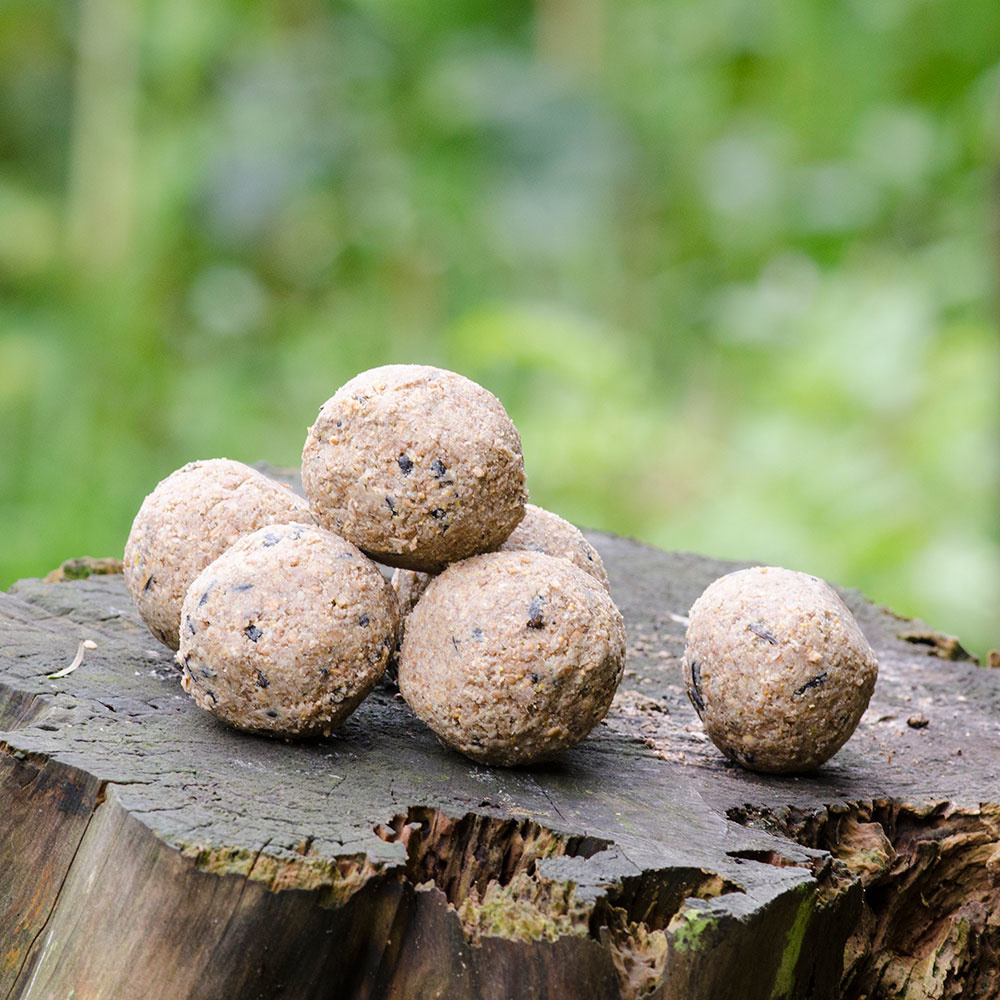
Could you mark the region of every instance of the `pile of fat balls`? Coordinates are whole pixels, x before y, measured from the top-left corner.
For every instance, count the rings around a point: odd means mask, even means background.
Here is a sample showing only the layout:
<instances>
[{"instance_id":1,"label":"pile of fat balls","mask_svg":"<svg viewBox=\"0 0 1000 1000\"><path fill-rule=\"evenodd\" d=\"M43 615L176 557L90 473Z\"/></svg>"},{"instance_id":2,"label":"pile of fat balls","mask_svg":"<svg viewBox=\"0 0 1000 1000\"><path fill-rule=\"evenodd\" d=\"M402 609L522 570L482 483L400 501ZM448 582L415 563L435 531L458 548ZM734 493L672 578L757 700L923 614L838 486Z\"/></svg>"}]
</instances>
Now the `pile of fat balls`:
<instances>
[{"instance_id":1,"label":"pile of fat balls","mask_svg":"<svg viewBox=\"0 0 1000 1000\"><path fill-rule=\"evenodd\" d=\"M390 365L364 372L343 385L321 408L303 446L302 479L306 499L243 463L222 459L191 462L159 483L136 514L124 553L125 584L145 624L178 655L183 686L201 707L238 729L286 738L326 736L343 723L390 669L406 702L444 744L481 763L511 766L543 760L581 741L607 713L623 673L626 651L625 628L599 555L578 529L556 515L528 503L520 436L497 397L459 374L428 366ZM873 691L878 662L850 612L828 585L813 577L771 566L729 574L710 585L691 609L683 664L688 694L713 742L731 759L755 771L808 771L831 757L853 733ZM395 569L391 582L375 563Z\"/></svg>"},{"instance_id":2,"label":"pile of fat balls","mask_svg":"<svg viewBox=\"0 0 1000 1000\"><path fill-rule=\"evenodd\" d=\"M239 729L291 738L327 735L346 720L394 662L402 697L444 743L480 762L505 765L532 763L579 742L605 716L623 673L626 646L623 619L611 598L600 556L576 528L555 515L528 504L520 436L497 397L462 375L426 366L393 366L363 372L340 388L321 408L303 446L302 481L307 500L244 464L224 459L190 463L163 480L141 505L126 545L124 564L127 587L145 623L160 640L177 651L185 688L203 708ZM375 563L397 568L391 584Z\"/></svg>"}]
</instances>

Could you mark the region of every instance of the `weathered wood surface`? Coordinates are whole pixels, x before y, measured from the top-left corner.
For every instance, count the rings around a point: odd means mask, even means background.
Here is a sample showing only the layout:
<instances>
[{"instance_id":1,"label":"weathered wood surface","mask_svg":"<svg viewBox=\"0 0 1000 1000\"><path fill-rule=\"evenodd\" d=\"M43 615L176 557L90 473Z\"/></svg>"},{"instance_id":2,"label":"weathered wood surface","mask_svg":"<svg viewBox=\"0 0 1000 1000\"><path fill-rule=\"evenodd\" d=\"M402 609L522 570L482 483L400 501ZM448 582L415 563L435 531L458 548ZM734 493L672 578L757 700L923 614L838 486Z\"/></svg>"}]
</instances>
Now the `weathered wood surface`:
<instances>
[{"instance_id":1,"label":"weathered wood surface","mask_svg":"<svg viewBox=\"0 0 1000 1000\"><path fill-rule=\"evenodd\" d=\"M314 744L286 744L243 735L218 724L183 694L170 656L138 622L119 575L61 583L21 582L0 600L0 996L20 1000L303 998L694 998L995 996L1000 990L1000 673L958 660L961 648L850 593L845 596L880 656L881 674L871 707L849 745L813 777L754 776L726 762L705 739L682 690L682 617L703 586L733 566L594 534L627 622L630 645L626 680L609 717L583 744L545 765L516 771L478 766L442 748L391 689L380 687L336 736ZM50 680L87 637L97 643L73 674Z\"/></svg>"}]
</instances>

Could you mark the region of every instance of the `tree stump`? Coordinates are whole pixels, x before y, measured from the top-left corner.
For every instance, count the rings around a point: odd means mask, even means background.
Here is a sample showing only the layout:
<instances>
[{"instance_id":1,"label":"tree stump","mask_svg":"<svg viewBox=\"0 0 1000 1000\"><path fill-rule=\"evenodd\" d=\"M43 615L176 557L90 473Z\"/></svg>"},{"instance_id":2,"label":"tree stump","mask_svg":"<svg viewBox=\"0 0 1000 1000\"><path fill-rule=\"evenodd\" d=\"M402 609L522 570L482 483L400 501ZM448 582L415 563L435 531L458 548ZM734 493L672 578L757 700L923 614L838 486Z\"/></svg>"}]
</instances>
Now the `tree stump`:
<instances>
[{"instance_id":1,"label":"tree stump","mask_svg":"<svg viewBox=\"0 0 1000 1000\"><path fill-rule=\"evenodd\" d=\"M388 685L378 688L341 730L323 742L288 744L227 730L181 692L176 665L137 619L119 574L58 583L20 581L0 602L0 996L9 1000L180 1000L394 998L662 998L987 997L1000 993L1000 674L970 663L957 643L849 593L843 595L878 653L882 668L874 699L857 733L832 761L810 777L760 777L730 764L707 741L684 693L679 663L687 608L711 580L736 566L593 533L630 635L626 677L608 718L580 746L541 766L507 770L479 766L442 747ZM54 679L88 638L95 643L75 671Z\"/></svg>"}]
</instances>

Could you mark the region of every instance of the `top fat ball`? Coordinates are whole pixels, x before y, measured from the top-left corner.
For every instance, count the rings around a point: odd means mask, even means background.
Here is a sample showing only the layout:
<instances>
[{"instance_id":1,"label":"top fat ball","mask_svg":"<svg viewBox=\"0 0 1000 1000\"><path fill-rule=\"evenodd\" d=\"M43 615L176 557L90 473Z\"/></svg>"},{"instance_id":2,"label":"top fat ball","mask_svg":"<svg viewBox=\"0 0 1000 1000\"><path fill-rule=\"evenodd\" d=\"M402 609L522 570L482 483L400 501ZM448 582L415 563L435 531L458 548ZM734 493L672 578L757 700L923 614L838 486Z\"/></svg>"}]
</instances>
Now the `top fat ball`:
<instances>
[{"instance_id":1,"label":"top fat ball","mask_svg":"<svg viewBox=\"0 0 1000 1000\"><path fill-rule=\"evenodd\" d=\"M307 436L302 459L302 483L319 524L351 541L370 556L388 565L436 573L448 563L498 547L522 519L527 498L520 435L497 398L478 384L458 374L428 366L388 365L361 373L344 385L323 405Z\"/></svg>"}]
</instances>

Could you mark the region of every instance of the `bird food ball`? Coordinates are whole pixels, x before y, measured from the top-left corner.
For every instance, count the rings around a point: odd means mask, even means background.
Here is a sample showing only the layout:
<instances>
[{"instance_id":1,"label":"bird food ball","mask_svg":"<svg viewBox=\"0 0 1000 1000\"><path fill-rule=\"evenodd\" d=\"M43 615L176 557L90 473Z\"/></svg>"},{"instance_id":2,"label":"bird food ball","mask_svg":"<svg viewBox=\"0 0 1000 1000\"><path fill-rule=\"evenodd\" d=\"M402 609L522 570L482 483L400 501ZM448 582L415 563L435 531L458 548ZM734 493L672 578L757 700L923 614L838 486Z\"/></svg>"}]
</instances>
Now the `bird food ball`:
<instances>
[{"instance_id":1,"label":"bird food ball","mask_svg":"<svg viewBox=\"0 0 1000 1000\"><path fill-rule=\"evenodd\" d=\"M143 502L135 518L124 551L125 583L143 621L154 635L174 651L178 648L181 607L187 590L197 575L241 536L269 524L294 521L313 522L306 500L242 462L223 459L190 462L161 481Z\"/></svg>"},{"instance_id":2,"label":"bird food ball","mask_svg":"<svg viewBox=\"0 0 1000 1000\"><path fill-rule=\"evenodd\" d=\"M567 560L594 578L604 589L609 589L607 574L600 556L578 528L555 513L531 504L527 504L524 518L499 548L500 551L535 551Z\"/></svg>"},{"instance_id":3,"label":"bird food ball","mask_svg":"<svg viewBox=\"0 0 1000 1000\"><path fill-rule=\"evenodd\" d=\"M319 522L387 565L436 572L451 562L497 547L523 518L526 495L520 436L497 397L462 375L427 366L389 365L362 373L345 384L322 407L307 436L302 459L303 486Z\"/></svg>"},{"instance_id":4,"label":"bird food ball","mask_svg":"<svg viewBox=\"0 0 1000 1000\"><path fill-rule=\"evenodd\" d=\"M399 687L407 703L443 742L478 762L505 765L523 764L543 759L582 740L607 713L625 665L624 620L605 589L593 578L565 560L534 552L496 552L474 557L451 566L431 582L409 619L400 657Z\"/></svg>"},{"instance_id":5,"label":"bird food ball","mask_svg":"<svg viewBox=\"0 0 1000 1000\"><path fill-rule=\"evenodd\" d=\"M850 738L867 706L876 682L878 659L848 608L827 583L811 575L773 567L757 567L731 573L713 582L695 602L690 611L684 665L687 692L712 741L728 757L749 769L766 772L800 772L814 769L830 758Z\"/></svg>"},{"instance_id":6,"label":"bird food ball","mask_svg":"<svg viewBox=\"0 0 1000 1000\"><path fill-rule=\"evenodd\" d=\"M608 578L600 556L578 528L558 515L528 502L525 506L525 516L513 531L499 547L498 551L534 551L568 560L598 581L605 589L609 589ZM397 568L392 577L392 584L397 594L401 616L409 615L434 575Z\"/></svg>"},{"instance_id":7,"label":"bird food ball","mask_svg":"<svg viewBox=\"0 0 1000 1000\"><path fill-rule=\"evenodd\" d=\"M282 736L326 735L344 721L377 683L394 648L398 618L394 593L375 565L352 544L314 525L295 523L269 526L244 537L203 570L191 586L184 601L178 662L184 667L183 686L201 706L236 728Z\"/></svg>"}]
</instances>

